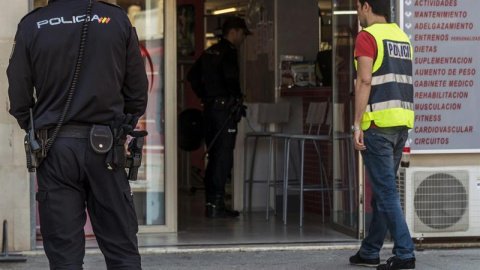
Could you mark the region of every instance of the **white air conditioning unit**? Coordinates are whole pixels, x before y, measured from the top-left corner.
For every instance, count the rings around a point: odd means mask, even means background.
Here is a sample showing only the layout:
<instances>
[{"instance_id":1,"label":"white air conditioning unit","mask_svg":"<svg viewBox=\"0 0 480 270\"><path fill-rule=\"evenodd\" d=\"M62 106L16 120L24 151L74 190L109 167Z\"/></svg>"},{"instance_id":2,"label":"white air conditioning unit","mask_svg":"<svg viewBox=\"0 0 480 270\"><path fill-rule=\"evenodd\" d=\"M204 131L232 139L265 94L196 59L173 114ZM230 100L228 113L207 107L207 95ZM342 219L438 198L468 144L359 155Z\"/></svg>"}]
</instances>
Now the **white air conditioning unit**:
<instances>
[{"instance_id":1,"label":"white air conditioning unit","mask_svg":"<svg viewBox=\"0 0 480 270\"><path fill-rule=\"evenodd\" d=\"M420 237L447 237L480 236L480 167L476 166L462 167L422 167L400 168L397 183L401 204L404 211L405 218L413 238Z\"/></svg>"}]
</instances>

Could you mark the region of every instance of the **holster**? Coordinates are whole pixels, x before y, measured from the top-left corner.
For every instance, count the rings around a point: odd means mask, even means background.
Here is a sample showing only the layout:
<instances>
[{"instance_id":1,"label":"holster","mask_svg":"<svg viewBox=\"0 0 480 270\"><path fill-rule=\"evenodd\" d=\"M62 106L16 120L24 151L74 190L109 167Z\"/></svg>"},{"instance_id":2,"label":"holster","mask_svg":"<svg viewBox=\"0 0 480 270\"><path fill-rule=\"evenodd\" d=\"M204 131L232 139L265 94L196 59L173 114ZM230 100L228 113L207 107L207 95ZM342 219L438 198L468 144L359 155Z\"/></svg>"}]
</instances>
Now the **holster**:
<instances>
[{"instance_id":1,"label":"holster","mask_svg":"<svg viewBox=\"0 0 480 270\"><path fill-rule=\"evenodd\" d=\"M106 157L105 163L107 164L108 168L115 170L116 169L123 169L126 167L127 157L125 146L126 140L126 133L125 136L120 138L114 138L113 141L113 146L107 154Z\"/></svg>"},{"instance_id":2,"label":"holster","mask_svg":"<svg viewBox=\"0 0 480 270\"><path fill-rule=\"evenodd\" d=\"M125 146L125 141L127 140L122 140L122 139L117 141L106 155L106 159L105 161L107 165L110 169L115 169L119 168L122 169L126 167L126 162L127 158Z\"/></svg>"},{"instance_id":3,"label":"holster","mask_svg":"<svg viewBox=\"0 0 480 270\"><path fill-rule=\"evenodd\" d=\"M114 121L111 122L110 126L111 132L113 135L113 147L107 154L105 161L109 169L114 170L120 168L122 169L127 168L129 172L128 177L129 180L136 180L137 178L138 168L140 167L142 155L142 150L144 139L143 137L148 135L147 131L134 130L139 118L130 114L121 114L116 116ZM134 138L129 142L128 150L130 153L127 157L126 152L125 145L127 138L127 134Z\"/></svg>"},{"instance_id":4,"label":"holster","mask_svg":"<svg viewBox=\"0 0 480 270\"><path fill-rule=\"evenodd\" d=\"M143 152L144 141L144 137L139 137L137 138L133 138L130 142L128 148L128 149L130 153L127 157L127 163L126 163L128 170L128 175L127 179L132 181L137 180L138 176L138 170L141 165L142 158Z\"/></svg>"},{"instance_id":5,"label":"holster","mask_svg":"<svg viewBox=\"0 0 480 270\"><path fill-rule=\"evenodd\" d=\"M27 168L29 172L35 172L40 165L43 160L46 156L46 146L48 139L48 135L46 130L38 130L36 131L30 130L25 137L24 142L25 151L26 155L26 162Z\"/></svg>"}]
</instances>

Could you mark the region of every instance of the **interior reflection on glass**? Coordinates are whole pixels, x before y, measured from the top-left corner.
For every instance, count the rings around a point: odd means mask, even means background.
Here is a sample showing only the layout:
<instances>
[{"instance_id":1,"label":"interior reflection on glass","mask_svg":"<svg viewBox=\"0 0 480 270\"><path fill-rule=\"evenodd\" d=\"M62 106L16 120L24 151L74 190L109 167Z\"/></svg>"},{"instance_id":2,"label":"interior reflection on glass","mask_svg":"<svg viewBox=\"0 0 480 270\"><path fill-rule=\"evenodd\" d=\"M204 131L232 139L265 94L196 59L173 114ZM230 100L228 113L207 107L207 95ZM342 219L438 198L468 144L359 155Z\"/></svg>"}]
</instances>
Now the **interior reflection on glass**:
<instances>
[{"instance_id":1,"label":"interior reflection on glass","mask_svg":"<svg viewBox=\"0 0 480 270\"><path fill-rule=\"evenodd\" d=\"M333 57L334 74L333 78L334 94L334 134L335 138L334 151L334 215L333 220L335 224L339 225L348 231L352 231L356 234L358 227L358 192L357 173L356 169L358 160L354 150L350 131L350 127L353 123L354 101L354 84L355 69L353 62L355 40L358 30L355 0L335 0L333 3L332 17L333 47Z\"/></svg>"},{"instance_id":2,"label":"interior reflection on glass","mask_svg":"<svg viewBox=\"0 0 480 270\"><path fill-rule=\"evenodd\" d=\"M146 71L149 82L149 101L146 113L141 119L137 127L139 129L147 129L149 134L146 140L146 146L144 149L142 167L139 171L139 180L131 182L139 225L165 225L165 200L164 155L165 151L164 144L164 0L117 0L116 3L126 10L132 24L136 29L140 44L141 52L144 59Z\"/></svg>"}]
</instances>

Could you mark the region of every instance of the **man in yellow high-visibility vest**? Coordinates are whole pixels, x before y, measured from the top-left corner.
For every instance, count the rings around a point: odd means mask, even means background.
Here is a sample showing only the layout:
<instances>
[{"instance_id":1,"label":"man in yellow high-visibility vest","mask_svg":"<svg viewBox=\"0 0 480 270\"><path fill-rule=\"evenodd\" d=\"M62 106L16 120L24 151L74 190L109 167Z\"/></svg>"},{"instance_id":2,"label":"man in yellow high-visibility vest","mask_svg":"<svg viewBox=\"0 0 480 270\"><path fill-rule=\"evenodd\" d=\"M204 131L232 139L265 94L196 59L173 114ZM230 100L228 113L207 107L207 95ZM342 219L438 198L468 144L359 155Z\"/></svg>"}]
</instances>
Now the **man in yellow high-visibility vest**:
<instances>
[{"instance_id":1,"label":"man in yellow high-visibility vest","mask_svg":"<svg viewBox=\"0 0 480 270\"><path fill-rule=\"evenodd\" d=\"M354 136L354 147L361 152L369 181L373 192L371 203L373 210L373 215L368 234L363 241L359 251L350 258L350 264L374 267L378 269L415 269L414 245L407 225L403 215L396 187L396 173L399 166L403 148L408 136L408 129L412 128L414 122L413 99L412 66L412 49L410 41L404 32L394 23L387 22L390 10L390 1L384 0L357 0L357 9L360 25L364 28L357 37L355 52L355 63L357 67L357 73L355 101L355 115L353 128ZM394 240L393 257L387 260L386 264L380 264L379 253L383 245L388 230Z\"/></svg>"}]
</instances>

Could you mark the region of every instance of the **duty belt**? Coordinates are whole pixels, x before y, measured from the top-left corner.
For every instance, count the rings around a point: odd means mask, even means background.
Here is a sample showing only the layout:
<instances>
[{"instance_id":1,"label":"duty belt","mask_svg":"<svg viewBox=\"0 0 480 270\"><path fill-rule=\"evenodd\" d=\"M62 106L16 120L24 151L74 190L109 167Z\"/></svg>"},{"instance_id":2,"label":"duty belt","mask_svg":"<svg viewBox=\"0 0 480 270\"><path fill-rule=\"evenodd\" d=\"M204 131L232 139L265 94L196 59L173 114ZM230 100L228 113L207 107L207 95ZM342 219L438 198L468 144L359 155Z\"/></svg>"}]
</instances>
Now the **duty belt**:
<instances>
[{"instance_id":1,"label":"duty belt","mask_svg":"<svg viewBox=\"0 0 480 270\"><path fill-rule=\"evenodd\" d=\"M218 103L224 105L232 105L237 102L239 98L238 98L234 96L228 96L226 97L206 97L202 99L202 102L205 104L213 104Z\"/></svg>"},{"instance_id":2,"label":"duty belt","mask_svg":"<svg viewBox=\"0 0 480 270\"><path fill-rule=\"evenodd\" d=\"M90 135L90 130L92 129L92 125L63 125L57 135L57 137L68 138L73 138L88 139ZM42 142L42 148L43 158L47 157L46 156L45 147L54 132L54 128L49 129L40 129L35 131L36 137L38 139Z\"/></svg>"},{"instance_id":3,"label":"duty belt","mask_svg":"<svg viewBox=\"0 0 480 270\"><path fill-rule=\"evenodd\" d=\"M87 139L89 138L92 127L91 125L63 125L57 135L57 137L66 138L76 138ZM49 139L53 133L54 129L53 127L52 129L44 130L40 130L40 133L44 133L45 135L45 131L48 135Z\"/></svg>"}]
</instances>

